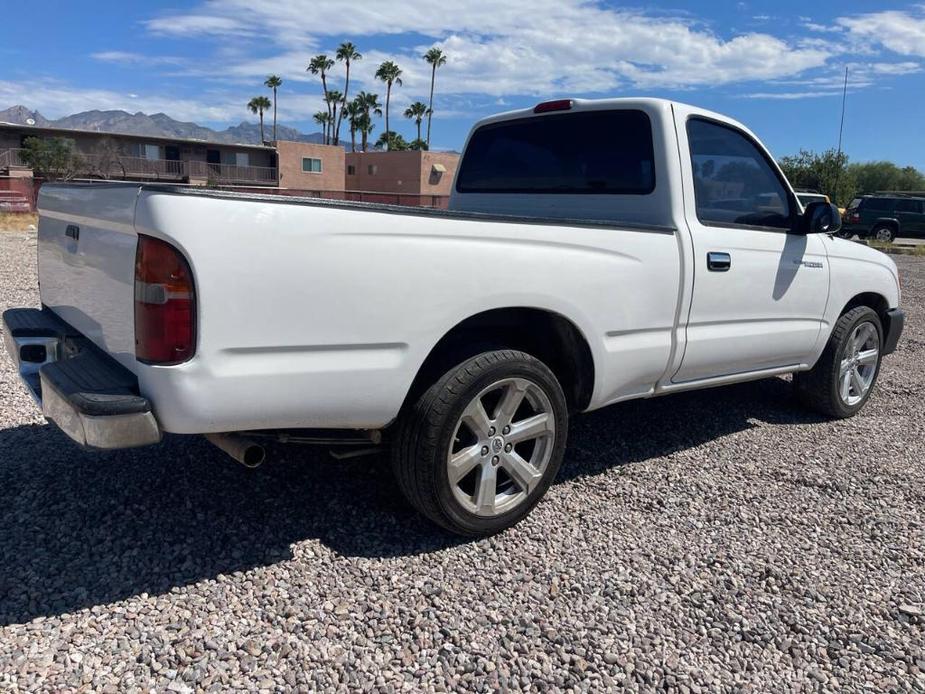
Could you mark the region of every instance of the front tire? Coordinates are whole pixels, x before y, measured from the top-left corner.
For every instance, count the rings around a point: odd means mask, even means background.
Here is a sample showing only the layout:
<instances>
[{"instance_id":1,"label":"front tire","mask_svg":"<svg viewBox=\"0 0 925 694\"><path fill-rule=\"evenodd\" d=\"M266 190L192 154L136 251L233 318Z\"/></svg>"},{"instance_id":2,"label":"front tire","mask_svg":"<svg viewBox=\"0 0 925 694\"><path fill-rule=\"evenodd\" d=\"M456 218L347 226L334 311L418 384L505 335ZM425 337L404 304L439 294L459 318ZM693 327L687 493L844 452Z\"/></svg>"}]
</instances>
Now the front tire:
<instances>
[{"instance_id":1,"label":"front tire","mask_svg":"<svg viewBox=\"0 0 925 694\"><path fill-rule=\"evenodd\" d=\"M869 307L859 306L842 315L836 323L828 343L819 360L811 371L794 374L794 382L800 400L809 407L832 418L846 418L855 415L866 403L872 392L880 370L883 339L882 325L878 314Z\"/></svg>"},{"instance_id":2,"label":"front tire","mask_svg":"<svg viewBox=\"0 0 925 694\"><path fill-rule=\"evenodd\" d=\"M515 350L497 350L480 354L450 369L401 416L392 450L393 469L400 489L411 504L432 521L454 533L469 536L487 536L513 526L530 512L555 479L564 454L568 423L567 403L559 382L547 366L530 355Z\"/></svg>"}]
</instances>

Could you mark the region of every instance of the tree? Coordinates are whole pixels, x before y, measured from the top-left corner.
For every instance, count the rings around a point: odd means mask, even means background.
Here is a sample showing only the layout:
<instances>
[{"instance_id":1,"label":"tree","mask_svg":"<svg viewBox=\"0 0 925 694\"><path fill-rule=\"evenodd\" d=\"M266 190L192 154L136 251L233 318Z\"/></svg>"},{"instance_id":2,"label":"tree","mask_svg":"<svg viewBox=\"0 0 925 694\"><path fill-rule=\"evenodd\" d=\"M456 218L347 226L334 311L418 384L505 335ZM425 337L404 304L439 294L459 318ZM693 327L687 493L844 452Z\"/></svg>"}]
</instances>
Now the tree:
<instances>
[{"instance_id":1,"label":"tree","mask_svg":"<svg viewBox=\"0 0 925 694\"><path fill-rule=\"evenodd\" d=\"M326 73L334 66L335 62L324 54L320 54L312 58L306 70L314 75L320 75L322 86L322 96L326 103L328 108L328 113L330 116L330 105L326 99L328 91L326 81ZM325 144L328 144L326 135Z\"/></svg>"},{"instance_id":2,"label":"tree","mask_svg":"<svg viewBox=\"0 0 925 694\"><path fill-rule=\"evenodd\" d=\"M358 125L361 118L365 115L364 106L358 99L354 100L346 104L342 110L342 114L346 111L351 138L351 152L356 152L356 134L358 130Z\"/></svg>"},{"instance_id":3,"label":"tree","mask_svg":"<svg viewBox=\"0 0 925 694\"><path fill-rule=\"evenodd\" d=\"M322 127L323 131L323 143L328 145L328 127L330 120L330 112L320 111L314 114L313 119L316 123Z\"/></svg>"},{"instance_id":4,"label":"tree","mask_svg":"<svg viewBox=\"0 0 925 694\"><path fill-rule=\"evenodd\" d=\"M270 108L271 104L270 100L266 97L262 96L252 98L248 103L247 106L252 113L259 114L261 144L265 143L264 128L264 112Z\"/></svg>"},{"instance_id":5,"label":"tree","mask_svg":"<svg viewBox=\"0 0 925 694\"><path fill-rule=\"evenodd\" d=\"M925 191L925 175L914 167L910 166L902 168L891 162L885 161L874 161L863 163L853 163L849 165L848 170L857 183L856 193L862 194L880 191Z\"/></svg>"},{"instance_id":6,"label":"tree","mask_svg":"<svg viewBox=\"0 0 925 694\"><path fill-rule=\"evenodd\" d=\"M343 96L343 101L346 103L349 97L349 91L350 71L351 61L357 61L362 59L362 55L357 50L354 44L350 42L342 42L338 48L335 55L336 60L345 62L346 75ZM343 109L342 107L340 117L337 118L334 136L334 145L339 144L339 138L340 126L343 115Z\"/></svg>"},{"instance_id":7,"label":"tree","mask_svg":"<svg viewBox=\"0 0 925 694\"><path fill-rule=\"evenodd\" d=\"M401 151L409 149L409 145L400 134L390 131L386 131L381 134L376 143L375 148L380 149L384 148L388 151Z\"/></svg>"},{"instance_id":8,"label":"tree","mask_svg":"<svg viewBox=\"0 0 925 694\"><path fill-rule=\"evenodd\" d=\"M409 143L408 144L408 148L412 150L416 150L427 151L429 148L425 140L418 138Z\"/></svg>"},{"instance_id":9,"label":"tree","mask_svg":"<svg viewBox=\"0 0 925 694\"><path fill-rule=\"evenodd\" d=\"M74 177L77 173L81 163L79 158L75 153L72 142L64 138L52 138L46 139L35 137L27 137L23 143L22 159L33 171L49 181L60 180L68 180Z\"/></svg>"},{"instance_id":10,"label":"tree","mask_svg":"<svg viewBox=\"0 0 925 694\"><path fill-rule=\"evenodd\" d=\"M282 85L283 81L279 76L273 75L269 75L264 84L273 91L273 141L277 141L277 102L278 104L277 92L278 88Z\"/></svg>"},{"instance_id":11,"label":"tree","mask_svg":"<svg viewBox=\"0 0 925 694\"><path fill-rule=\"evenodd\" d=\"M425 61L431 65L432 71L430 90L430 97L427 116L427 132L426 141L429 149L431 134L431 121L433 110L433 99L435 79L435 75L437 68L446 64L446 56L439 48L433 47L423 56Z\"/></svg>"},{"instance_id":12,"label":"tree","mask_svg":"<svg viewBox=\"0 0 925 694\"><path fill-rule=\"evenodd\" d=\"M372 120L373 116L382 116L382 107L377 94L362 91L358 93L355 101L362 106L363 112L363 116L357 120L357 130L361 133L362 139L361 147L363 152L367 151L368 143L368 137L372 132L375 127Z\"/></svg>"},{"instance_id":13,"label":"tree","mask_svg":"<svg viewBox=\"0 0 925 694\"><path fill-rule=\"evenodd\" d=\"M126 170L122 159L123 153L116 141L110 137L103 137L94 147L88 159L86 169L88 173L98 176L103 179L109 179L114 173L122 178L126 178Z\"/></svg>"},{"instance_id":14,"label":"tree","mask_svg":"<svg viewBox=\"0 0 925 694\"><path fill-rule=\"evenodd\" d=\"M330 116L329 127L331 144L338 144L337 137L335 133L335 125L338 121L338 107L344 103L343 94L336 90L330 90L327 94L325 99L328 105Z\"/></svg>"},{"instance_id":15,"label":"tree","mask_svg":"<svg viewBox=\"0 0 925 694\"><path fill-rule=\"evenodd\" d=\"M385 127L386 133L390 133L389 124L389 114L391 90L393 85L401 86L402 82L401 78L402 70L392 61L384 61L379 67L375 74L376 79L386 83L387 89L387 95L385 107ZM387 146L391 143L391 138L387 138L385 142Z\"/></svg>"},{"instance_id":16,"label":"tree","mask_svg":"<svg viewBox=\"0 0 925 694\"><path fill-rule=\"evenodd\" d=\"M429 114L429 110L426 104L418 101L411 104L404 112L405 117L414 120L417 130L417 135L416 140L421 141L421 124L424 116Z\"/></svg>"},{"instance_id":17,"label":"tree","mask_svg":"<svg viewBox=\"0 0 925 694\"><path fill-rule=\"evenodd\" d=\"M812 151L800 150L799 154L785 157L779 161L782 170L793 187L814 190L826 195L837 205L843 207L848 204L856 192L857 184L848 166L848 157L843 153L839 153L833 148L818 154Z\"/></svg>"}]
</instances>

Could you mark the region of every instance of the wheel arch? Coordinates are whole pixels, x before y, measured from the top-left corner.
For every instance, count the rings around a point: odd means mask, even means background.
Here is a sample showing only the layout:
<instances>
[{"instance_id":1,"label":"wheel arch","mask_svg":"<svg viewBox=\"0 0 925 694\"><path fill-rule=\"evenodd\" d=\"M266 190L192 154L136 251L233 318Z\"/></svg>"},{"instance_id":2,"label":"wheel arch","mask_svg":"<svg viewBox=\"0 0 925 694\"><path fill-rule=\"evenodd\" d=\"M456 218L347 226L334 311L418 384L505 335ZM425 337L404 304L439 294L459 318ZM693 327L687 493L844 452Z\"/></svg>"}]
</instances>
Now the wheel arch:
<instances>
[{"instance_id":1,"label":"wheel arch","mask_svg":"<svg viewBox=\"0 0 925 694\"><path fill-rule=\"evenodd\" d=\"M887 218L885 217L876 219L871 226L871 234L877 227L886 226L893 228L898 236L901 228L899 220L895 218Z\"/></svg>"},{"instance_id":2,"label":"wheel arch","mask_svg":"<svg viewBox=\"0 0 925 694\"><path fill-rule=\"evenodd\" d=\"M587 338L574 322L559 313L545 309L519 306L489 309L473 315L457 323L438 340L420 366L405 398L402 409L413 403L430 385L451 367L481 352L501 348L517 349L532 355L544 362L553 372L563 387L570 409L578 411L585 409L590 401L594 389L595 367L592 352Z\"/></svg>"},{"instance_id":3,"label":"wheel arch","mask_svg":"<svg viewBox=\"0 0 925 694\"><path fill-rule=\"evenodd\" d=\"M890 302L886 297L877 292L866 292L855 295L847 302L839 314L839 318L858 306L865 306L870 308L875 311L880 319L884 336L890 333Z\"/></svg>"}]
</instances>

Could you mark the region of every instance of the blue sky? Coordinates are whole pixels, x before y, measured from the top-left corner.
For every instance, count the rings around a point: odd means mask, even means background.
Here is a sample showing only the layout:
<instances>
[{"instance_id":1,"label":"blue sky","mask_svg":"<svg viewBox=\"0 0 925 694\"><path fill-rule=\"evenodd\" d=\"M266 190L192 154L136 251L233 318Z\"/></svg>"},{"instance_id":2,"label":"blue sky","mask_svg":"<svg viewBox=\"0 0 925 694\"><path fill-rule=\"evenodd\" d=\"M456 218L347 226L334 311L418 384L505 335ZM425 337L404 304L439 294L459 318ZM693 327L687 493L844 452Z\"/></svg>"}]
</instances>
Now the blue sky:
<instances>
[{"instance_id":1,"label":"blue sky","mask_svg":"<svg viewBox=\"0 0 925 694\"><path fill-rule=\"evenodd\" d=\"M460 148L471 123L483 116L560 96L650 95L678 99L729 114L753 128L778 157L805 148L820 150L836 146L844 67L850 68L845 150L853 160L887 159L925 169L925 148L920 115L925 108L925 3L840 1L648 2L643 6L608 1L560 0L460 0L439 3L421 0L274 0L201 0L184 3L47 0L41 3L7 2L4 8L4 39L0 47L0 109L20 102L52 118L91 108L157 112L219 128L253 118L244 107L249 98L262 92L265 75L276 72L285 79L279 98L280 121L308 132L316 131L310 116L321 108L320 85L304 68L313 54L332 51L341 40L352 40L365 56L352 70L351 88L385 92L371 77L380 60L393 59L404 69L404 85L393 95L393 128L413 137L413 123L397 116L412 100L426 100L430 70L419 57L430 46L442 47L450 62L438 72L432 141L436 148Z\"/></svg>"}]
</instances>

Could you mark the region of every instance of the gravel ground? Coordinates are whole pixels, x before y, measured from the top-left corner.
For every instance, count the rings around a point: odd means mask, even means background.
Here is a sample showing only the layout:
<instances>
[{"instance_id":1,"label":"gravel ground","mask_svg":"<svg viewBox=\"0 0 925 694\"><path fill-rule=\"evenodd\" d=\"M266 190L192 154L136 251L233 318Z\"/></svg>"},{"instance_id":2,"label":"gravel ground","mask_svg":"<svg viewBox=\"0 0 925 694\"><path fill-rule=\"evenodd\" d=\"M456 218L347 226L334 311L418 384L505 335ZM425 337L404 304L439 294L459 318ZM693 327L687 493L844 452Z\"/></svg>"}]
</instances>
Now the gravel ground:
<instances>
[{"instance_id":1,"label":"gravel ground","mask_svg":"<svg viewBox=\"0 0 925 694\"><path fill-rule=\"evenodd\" d=\"M476 690L533 689L716 691L924 690L925 686L925 468L921 438L925 423L925 259L899 257L909 324L898 353L886 361L875 396L859 418L829 423L795 407L784 379L611 407L575 421L562 477L526 522L496 538L466 543L435 530L403 504L381 459L336 462L314 449L275 447L272 461L255 472L235 465L200 439L172 437L156 448L106 454L82 453L44 422L18 383L4 355L0 368L0 689L170 690L285 689ZM0 307L37 304L33 238L26 234L0 233Z\"/></svg>"}]
</instances>

